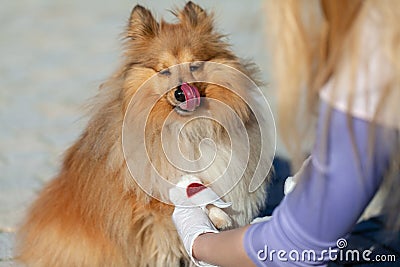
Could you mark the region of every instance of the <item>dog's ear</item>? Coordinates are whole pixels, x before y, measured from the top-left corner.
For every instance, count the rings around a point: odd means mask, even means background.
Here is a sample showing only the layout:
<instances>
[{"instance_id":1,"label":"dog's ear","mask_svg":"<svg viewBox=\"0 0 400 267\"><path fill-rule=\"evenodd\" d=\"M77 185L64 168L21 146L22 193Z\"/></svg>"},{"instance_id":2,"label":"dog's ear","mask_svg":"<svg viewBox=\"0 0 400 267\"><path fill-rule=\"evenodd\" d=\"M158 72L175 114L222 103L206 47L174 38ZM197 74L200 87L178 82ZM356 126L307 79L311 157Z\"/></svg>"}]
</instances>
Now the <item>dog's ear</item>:
<instances>
[{"instance_id":1,"label":"dog's ear","mask_svg":"<svg viewBox=\"0 0 400 267\"><path fill-rule=\"evenodd\" d=\"M179 12L178 16L182 23L187 24L193 27L202 26L203 30L207 30L211 31L212 29L212 16L208 15L206 11L204 11L199 5L192 3L194 2L189 1L185 6L181 12Z\"/></svg>"},{"instance_id":2,"label":"dog's ear","mask_svg":"<svg viewBox=\"0 0 400 267\"><path fill-rule=\"evenodd\" d=\"M128 25L127 32L127 37L134 40L138 39L142 39L155 37L158 33L159 29L159 25L149 10L137 4L133 9L131 13Z\"/></svg>"}]
</instances>

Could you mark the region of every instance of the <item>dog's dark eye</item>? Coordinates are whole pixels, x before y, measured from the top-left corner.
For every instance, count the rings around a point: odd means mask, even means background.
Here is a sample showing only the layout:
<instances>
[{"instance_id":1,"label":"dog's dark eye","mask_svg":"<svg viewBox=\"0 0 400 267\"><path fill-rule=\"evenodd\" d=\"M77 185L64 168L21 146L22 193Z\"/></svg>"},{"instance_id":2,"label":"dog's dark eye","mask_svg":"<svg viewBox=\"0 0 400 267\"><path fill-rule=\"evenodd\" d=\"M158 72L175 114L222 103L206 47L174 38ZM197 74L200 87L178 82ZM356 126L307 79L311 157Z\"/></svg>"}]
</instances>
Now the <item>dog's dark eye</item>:
<instances>
[{"instance_id":1,"label":"dog's dark eye","mask_svg":"<svg viewBox=\"0 0 400 267\"><path fill-rule=\"evenodd\" d=\"M192 63L189 67L191 72L197 71L201 66L202 64L202 62L194 62L196 63Z\"/></svg>"},{"instance_id":2,"label":"dog's dark eye","mask_svg":"<svg viewBox=\"0 0 400 267\"><path fill-rule=\"evenodd\" d=\"M162 70L158 73L165 76L170 76L171 74L170 70L169 69L165 69L163 70Z\"/></svg>"}]
</instances>

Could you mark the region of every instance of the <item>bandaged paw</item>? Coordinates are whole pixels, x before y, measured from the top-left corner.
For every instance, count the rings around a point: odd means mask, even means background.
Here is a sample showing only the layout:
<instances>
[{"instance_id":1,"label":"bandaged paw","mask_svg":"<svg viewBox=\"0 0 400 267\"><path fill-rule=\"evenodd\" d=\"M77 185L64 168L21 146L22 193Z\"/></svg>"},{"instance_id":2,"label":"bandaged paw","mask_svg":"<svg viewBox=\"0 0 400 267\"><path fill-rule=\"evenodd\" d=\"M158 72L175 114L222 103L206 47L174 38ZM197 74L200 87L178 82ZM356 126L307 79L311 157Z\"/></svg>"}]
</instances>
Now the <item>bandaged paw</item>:
<instances>
[{"instance_id":1,"label":"bandaged paw","mask_svg":"<svg viewBox=\"0 0 400 267\"><path fill-rule=\"evenodd\" d=\"M192 205L200 207L208 216L216 228L221 230L226 229L232 226L232 221L228 214L227 214L221 209L231 206L231 202L225 202L210 188L204 185L198 177L191 175L186 175L181 177L180 181L176 184L177 192L175 193L181 194L180 197L171 196L171 201L176 205L180 205L173 200L180 198L183 200L181 205ZM186 196L182 197L182 195L183 193Z\"/></svg>"}]
</instances>

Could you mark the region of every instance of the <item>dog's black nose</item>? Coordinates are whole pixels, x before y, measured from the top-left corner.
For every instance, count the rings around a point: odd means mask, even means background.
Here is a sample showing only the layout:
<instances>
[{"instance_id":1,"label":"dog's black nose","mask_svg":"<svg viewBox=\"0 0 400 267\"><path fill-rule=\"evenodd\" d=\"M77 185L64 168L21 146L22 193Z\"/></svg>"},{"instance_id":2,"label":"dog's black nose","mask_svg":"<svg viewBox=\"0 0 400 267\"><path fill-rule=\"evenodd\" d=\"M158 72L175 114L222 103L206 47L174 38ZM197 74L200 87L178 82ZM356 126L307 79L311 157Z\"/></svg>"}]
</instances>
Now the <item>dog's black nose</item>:
<instances>
[{"instance_id":1,"label":"dog's black nose","mask_svg":"<svg viewBox=\"0 0 400 267\"><path fill-rule=\"evenodd\" d=\"M175 90L174 95L176 100L180 102L185 102L186 100L185 95L182 89L181 90L181 86L178 86L177 90Z\"/></svg>"}]
</instances>

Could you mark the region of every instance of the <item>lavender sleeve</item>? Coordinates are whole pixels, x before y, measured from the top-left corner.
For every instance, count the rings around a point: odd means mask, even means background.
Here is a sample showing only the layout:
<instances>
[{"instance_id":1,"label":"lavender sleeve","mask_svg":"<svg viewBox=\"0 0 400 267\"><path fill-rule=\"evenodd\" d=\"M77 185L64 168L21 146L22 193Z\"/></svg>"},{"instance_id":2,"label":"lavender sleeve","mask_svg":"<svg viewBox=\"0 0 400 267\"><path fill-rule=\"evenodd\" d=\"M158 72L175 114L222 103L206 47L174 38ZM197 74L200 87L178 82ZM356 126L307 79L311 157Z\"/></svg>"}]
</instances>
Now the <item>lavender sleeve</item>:
<instances>
[{"instance_id":1,"label":"lavender sleeve","mask_svg":"<svg viewBox=\"0 0 400 267\"><path fill-rule=\"evenodd\" d=\"M367 121L352 117L336 109L332 109L329 115L329 125L324 124L328 114L329 107L327 103L322 102L320 106L316 142L310 160L298 175L298 183L294 190L283 199L281 203L275 210L270 221L252 225L246 232L243 242L247 254L257 266L317 266L324 265L329 259L326 250L330 247L335 249L337 239L345 236L352 228L365 208L376 192L381 182L385 171L388 167L393 145L398 136L398 131L381 126L375 128L373 147L373 154L369 153L370 144L369 133L371 124ZM300 254L306 250L313 250L316 256L309 260L300 262L292 259L298 259L295 251Z\"/></svg>"}]
</instances>

